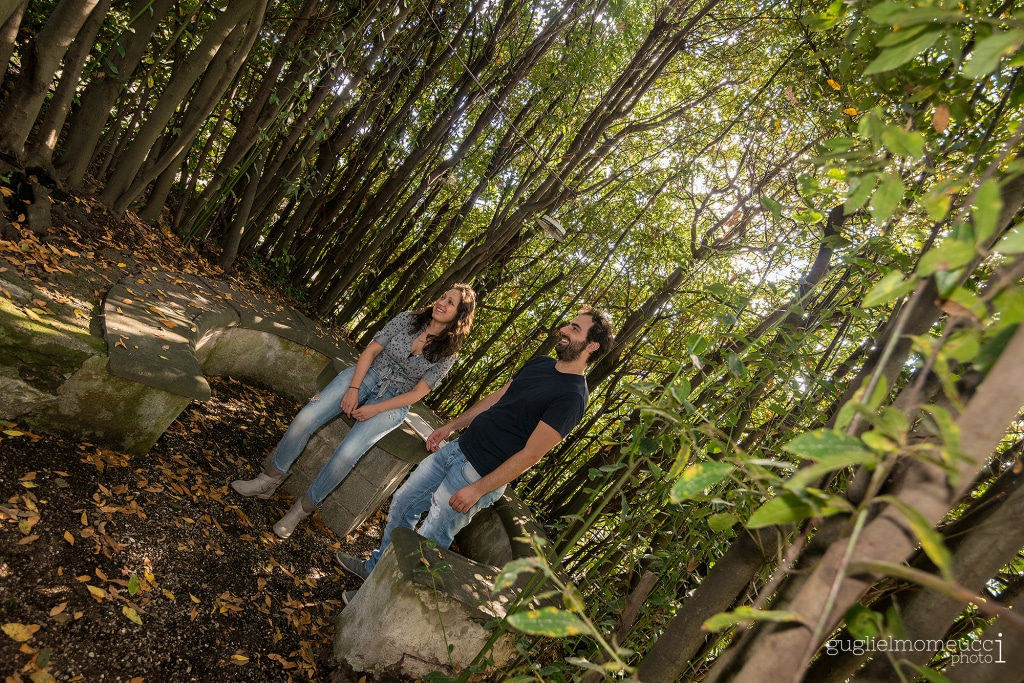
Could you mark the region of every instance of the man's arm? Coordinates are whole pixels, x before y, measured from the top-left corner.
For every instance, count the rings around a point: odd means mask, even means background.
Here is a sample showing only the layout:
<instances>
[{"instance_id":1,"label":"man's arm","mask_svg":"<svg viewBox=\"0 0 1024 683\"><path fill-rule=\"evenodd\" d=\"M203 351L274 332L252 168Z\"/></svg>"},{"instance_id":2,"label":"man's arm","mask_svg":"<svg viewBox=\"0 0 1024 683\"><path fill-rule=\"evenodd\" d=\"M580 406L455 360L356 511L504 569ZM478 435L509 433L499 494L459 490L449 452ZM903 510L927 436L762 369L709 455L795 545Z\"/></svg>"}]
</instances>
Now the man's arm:
<instances>
[{"instance_id":1,"label":"man's arm","mask_svg":"<svg viewBox=\"0 0 1024 683\"><path fill-rule=\"evenodd\" d=\"M511 381L498 390L486 396L452 420L432 432L427 439L426 444L427 449L432 452L437 451L441 442L457 430L465 428L479 415L497 403L507 390Z\"/></svg>"},{"instance_id":2,"label":"man's arm","mask_svg":"<svg viewBox=\"0 0 1024 683\"><path fill-rule=\"evenodd\" d=\"M483 495L507 484L540 461L544 455L552 449L563 439L558 431L541 421L534 430L523 449L513 455L496 469L472 484L462 488L450 498L449 503L454 510L461 513L467 513Z\"/></svg>"}]
</instances>

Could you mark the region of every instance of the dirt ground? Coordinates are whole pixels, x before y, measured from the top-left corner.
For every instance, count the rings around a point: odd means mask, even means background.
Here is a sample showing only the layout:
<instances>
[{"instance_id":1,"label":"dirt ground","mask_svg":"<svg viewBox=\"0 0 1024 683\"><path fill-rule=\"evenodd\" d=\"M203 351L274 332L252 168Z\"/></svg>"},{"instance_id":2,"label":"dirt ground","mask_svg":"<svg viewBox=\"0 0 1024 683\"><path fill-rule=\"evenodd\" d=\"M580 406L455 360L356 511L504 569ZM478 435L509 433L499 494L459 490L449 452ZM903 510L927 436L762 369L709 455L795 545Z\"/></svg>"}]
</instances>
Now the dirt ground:
<instances>
[{"instance_id":1,"label":"dirt ground","mask_svg":"<svg viewBox=\"0 0 1024 683\"><path fill-rule=\"evenodd\" d=\"M332 557L338 549L360 555L377 545L383 520L380 514L348 538L339 539L313 515L285 542L275 537L270 526L293 502L283 491L268 501L241 498L227 486L233 478L253 475L300 406L272 393L228 379L212 380L213 399L189 406L146 456L135 457L32 432L15 422L0 421L0 674L7 683L62 681L357 681L361 679L330 659L334 619L342 608L341 594L357 584L342 576ZM18 176L0 175L7 218L21 234L0 239L0 272L32 286L35 303L22 306L38 315L87 326L106 287L122 276L152 267L226 277L194 250L180 245L168 232L146 226L133 217L112 217L93 201L55 193L54 228L39 237L18 225ZM231 277L251 288L269 290L258 274L244 269Z\"/></svg>"}]
</instances>

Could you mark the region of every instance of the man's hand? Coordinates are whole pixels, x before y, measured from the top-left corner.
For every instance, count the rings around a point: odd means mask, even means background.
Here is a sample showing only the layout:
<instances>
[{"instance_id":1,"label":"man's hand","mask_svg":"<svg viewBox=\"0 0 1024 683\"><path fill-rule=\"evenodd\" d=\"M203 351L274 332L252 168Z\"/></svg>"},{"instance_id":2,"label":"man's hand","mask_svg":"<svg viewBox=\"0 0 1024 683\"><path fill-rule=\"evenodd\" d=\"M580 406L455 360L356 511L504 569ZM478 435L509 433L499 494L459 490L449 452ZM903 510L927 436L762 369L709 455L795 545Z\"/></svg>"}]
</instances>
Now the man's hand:
<instances>
[{"instance_id":1,"label":"man's hand","mask_svg":"<svg viewBox=\"0 0 1024 683\"><path fill-rule=\"evenodd\" d=\"M441 442L450 436L455 430L447 424L446 424L434 430L428 437L426 441L426 447L428 451L435 452L440 448Z\"/></svg>"},{"instance_id":2,"label":"man's hand","mask_svg":"<svg viewBox=\"0 0 1024 683\"><path fill-rule=\"evenodd\" d=\"M453 510L462 514L467 514L479 500L485 492L483 491L477 492L475 484L470 484L456 492L449 500L449 504Z\"/></svg>"}]
</instances>

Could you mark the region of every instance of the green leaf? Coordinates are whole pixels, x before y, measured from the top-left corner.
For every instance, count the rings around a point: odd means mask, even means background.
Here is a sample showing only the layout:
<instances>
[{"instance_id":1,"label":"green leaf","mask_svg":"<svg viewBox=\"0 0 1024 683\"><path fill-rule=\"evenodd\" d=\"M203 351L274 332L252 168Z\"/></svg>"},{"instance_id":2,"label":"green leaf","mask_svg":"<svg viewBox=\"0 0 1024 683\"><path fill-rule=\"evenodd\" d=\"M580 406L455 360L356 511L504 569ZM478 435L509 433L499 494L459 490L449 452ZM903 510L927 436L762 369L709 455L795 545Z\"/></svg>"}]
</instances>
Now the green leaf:
<instances>
[{"instance_id":1,"label":"green leaf","mask_svg":"<svg viewBox=\"0 0 1024 683\"><path fill-rule=\"evenodd\" d=\"M865 296L861 304L862 308L871 308L891 301L913 290L917 283L916 278L912 277L904 280L903 275L899 270L893 270L885 274Z\"/></svg>"},{"instance_id":2,"label":"green leaf","mask_svg":"<svg viewBox=\"0 0 1024 683\"><path fill-rule=\"evenodd\" d=\"M497 591L510 587L514 584L519 574L535 572L539 568L540 562L537 558L523 558L508 562L494 580L494 590Z\"/></svg>"},{"instance_id":3,"label":"green leaf","mask_svg":"<svg viewBox=\"0 0 1024 683\"><path fill-rule=\"evenodd\" d=\"M851 177L849 181L847 196L844 206L844 214L850 215L863 207L867 202L875 186L878 177L878 173L867 173L863 175Z\"/></svg>"},{"instance_id":4,"label":"green leaf","mask_svg":"<svg viewBox=\"0 0 1024 683\"><path fill-rule=\"evenodd\" d=\"M789 622L806 623L803 617L799 613L783 610L759 610L743 605L732 612L718 613L703 623L702 629L710 631L719 631L736 624L748 622Z\"/></svg>"},{"instance_id":5,"label":"green leaf","mask_svg":"<svg viewBox=\"0 0 1024 683\"><path fill-rule=\"evenodd\" d=\"M909 422L902 412L894 408L886 407L881 410L879 414L875 417L874 424L875 428L883 434L895 440L902 442L910 426Z\"/></svg>"},{"instance_id":6,"label":"green leaf","mask_svg":"<svg viewBox=\"0 0 1024 683\"><path fill-rule=\"evenodd\" d=\"M1010 255L1024 252L1024 231L1021 224L1017 224L995 245L994 250L1002 254Z\"/></svg>"},{"instance_id":7,"label":"green leaf","mask_svg":"<svg viewBox=\"0 0 1024 683\"><path fill-rule=\"evenodd\" d=\"M710 461L694 464L684 470L679 479L674 483L670 495L671 502L678 503L700 494L706 489L722 481L730 475L735 468L726 463Z\"/></svg>"},{"instance_id":8,"label":"green leaf","mask_svg":"<svg viewBox=\"0 0 1024 683\"><path fill-rule=\"evenodd\" d=\"M903 28L936 22L954 23L965 18L961 11L945 9L940 7L930 7L910 8L903 4L903 7L886 13L886 21L878 22Z\"/></svg>"},{"instance_id":9,"label":"green leaf","mask_svg":"<svg viewBox=\"0 0 1024 683\"><path fill-rule=\"evenodd\" d=\"M508 623L518 630L531 635L538 635L552 637L563 637L579 635L587 631L586 624L572 613L548 606L538 609L511 614L507 618Z\"/></svg>"},{"instance_id":10,"label":"green leaf","mask_svg":"<svg viewBox=\"0 0 1024 683\"><path fill-rule=\"evenodd\" d=\"M128 591L131 596L135 596L139 592L140 586L140 581L137 575L133 572L128 583Z\"/></svg>"},{"instance_id":11,"label":"green leaf","mask_svg":"<svg viewBox=\"0 0 1024 683\"><path fill-rule=\"evenodd\" d=\"M771 213L776 219L780 218L782 207L780 203L767 196L762 196L760 199L760 203L763 208Z\"/></svg>"},{"instance_id":12,"label":"green leaf","mask_svg":"<svg viewBox=\"0 0 1024 683\"><path fill-rule=\"evenodd\" d=\"M743 379L746 378L747 374L746 368L736 353L730 353L727 358L727 365L730 372L739 379Z\"/></svg>"},{"instance_id":13,"label":"green leaf","mask_svg":"<svg viewBox=\"0 0 1024 683\"><path fill-rule=\"evenodd\" d=\"M1018 29L1004 32L998 32L981 40L975 45L971 59L965 64L962 74L968 78L980 78L995 70L1001 58L1017 50L1024 40L1024 30Z\"/></svg>"},{"instance_id":14,"label":"green leaf","mask_svg":"<svg viewBox=\"0 0 1024 683\"><path fill-rule=\"evenodd\" d=\"M889 218L902 201L904 194L904 186L900 177L896 173L888 172L882 176L881 182L873 197L871 210L872 216L876 223L881 224Z\"/></svg>"},{"instance_id":15,"label":"green leaf","mask_svg":"<svg viewBox=\"0 0 1024 683\"><path fill-rule=\"evenodd\" d=\"M899 447L898 443L885 434L878 430L872 430L861 434L861 440L871 449L879 453L895 452Z\"/></svg>"},{"instance_id":16,"label":"green leaf","mask_svg":"<svg viewBox=\"0 0 1024 683\"><path fill-rule=\"evenodd\" d=\"M853 637L859 639L875 638L882 634L884 625L884 616L859 604L855 604L846 611L844 618L848 630Z\"/></svg>"},{"instance_id":17,"label":"green leaf","mask_svg":"<svg viewBox=\"0 0 1024 683\"><path fill-rule=\"evenodd\" d=\"M706 519L710 529L714 532L718 533L732 528L739 520L738 516L732 513L723 512L712 515Z\"/></svg>"},{"instance_id":18,"label":"green leaf","mask_svg":"<svg viewBox=\"0 0 1024 683\"><path fill-rule=\"evenodd\" d=\"M855 456L851 455L832 457L823 457L813 465L800 467L790 478L783 483L784 487L793 491L799 491L816 483L820 478L829 473L855 465L876 465L880 459L878 455L864 448L863 451Z\"/></svg>"},{"instance_id":19,"label":"green leaf","mask_svg":"<svg viewBox=\"0 0 1024 683\"><path fill-rule=\"evenodd\" d=\"M824 517L840 512L850 510L850 505L845 501L834 496L826 499L823 505L813 504L806 497L790 492L785 492L769 501L756 510L746 524L747 528L760 528L768 526L789 524L818 516Z\"/></svg>"},{"instance_id":20,"label":"green leaf","mask_svg":"<svg viewBox=\"0 0 1024 683\"><path fill-rule=\"evenodd\" d=\"M687 349L690 354L701 356L706 352L709 346L708 340L698 333L691 333L687 339Z\"/></svg>"},{"instance_id":21,"label":"green leaf","mask_svg":"<svg viewBox=\"0 0 1024 683\"><path fill-rule=\"evenodd\" d=\"M897 30L889 33L878 40L875 44L878 48L890 47L904 44L919 36L930 28L925 25L918 25L911 28Z\"/></svg>"},{"instance_id":22,"label":"green leaf","mask_svg":"<svg viewBox=\"0 0 1024 683\"><path fill-rule=\"evenodd\" d=\"M879 24L891 25L891 17L895 16L910 9L910 5L907 2L887 1L874 6L867 11L867 16L872 21Z\"/></svg>"},{"instance_id":23,"label":"green leaf","mask_svg":"<svg viewBox=\"0 0 1024 683\"><path fill-rule=\"evenodd\" d=\"M941 270L946 271L954 270L966 264L974 258L976 251L974 244L969 242L952 239L946 239L939 245L926 252L921 258L915 271L918 276L925 277Z\"/></svg>"},{"instance_id":24,"label":"green leaf","mask_svg":"<svg viewBox=\"0 0 1024 683\"><path fill-rule=\"evenodd\" d=\"M783 449L806 459L817 460L840 457L848 457L855 459L868 453L861 442L855 437L828 429L820 429L801 434L784 445Z\"/></svg>"},{"instance_id":25,"label":"green leaf","mask_svg":"<svg viewBox=\"0 0 1024 683\"><path fill-rule=\"evenodd\" d=\"M926 32L904 43L891 47L885 48L868 66L864 72L865 76L892 70L909 61L932 46L943 31L938 30Z\"/></svg>"},{"instance_id":26,"label":"green leaf","mask_svg":"<svg viewBox=\"0 0 1024 683\"><path fill-rule=\"evenodd\" d=\"M880 136L885 147L895 154L915 159L920 159L924 156L925 138L919 131L905 131L897 126L887 126Z\"/></svg>"},{"instance_id":27,"label":"green leaf","mask_svg":"<svg viewBox=\"0 0 1024 683\"><path fill-rule=\"evenodd\" d=\"M995 179L989 179L980 186L974 196L974 200L971 211L976 243L980 245L986 244L997 229L997 223L1003 207L1002 199L998 183Z\"/></svg>"},{"instance_id":28,"label":"green leaf","mask_svg":"<svg viewBox=\"0 0 1024 683\"><path fill-rule=\"evenodd\" d=\"M890 503L904 515L921 544L923 550L939 570L943 578L948 581L953 581L952 566L952 557L941 536L918 510L908 505L903 501L893 496L885 495L878 496L878 500L883 500Z\"/></svg>"}]
</instances>

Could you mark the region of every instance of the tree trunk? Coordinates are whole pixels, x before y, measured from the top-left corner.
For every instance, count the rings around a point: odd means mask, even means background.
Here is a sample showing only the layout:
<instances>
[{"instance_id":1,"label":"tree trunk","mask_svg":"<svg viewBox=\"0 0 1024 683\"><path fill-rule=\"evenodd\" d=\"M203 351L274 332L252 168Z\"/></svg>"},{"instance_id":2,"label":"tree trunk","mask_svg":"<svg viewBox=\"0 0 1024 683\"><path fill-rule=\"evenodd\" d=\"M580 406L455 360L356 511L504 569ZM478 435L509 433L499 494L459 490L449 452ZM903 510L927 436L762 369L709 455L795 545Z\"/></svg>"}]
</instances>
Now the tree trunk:
<instances>
[{"instance_id":1,"label":"tree trunk","mask_svg":"<svg viewBox=\"0 0 1024 683\"><path fill-rule=\"evenodd\" d=\"M120 214L152 179L177 157L178 145L172 146L164 152L165 163L154 173L150 170L144 183L140 183L139 175L152 148L179 107L190 94L194 85L217 60L217 73L215 77L203 79L206 84L202 99L191 100L189 110L193 112L198 108L211 109L223 91L213 92L229 62L236 68L240 62L231 58L234 50L242 39L245 25L249 21L253 41L265 7L265 0L232 0L204 35L198 46L176 65L172 77L152 111L122 155L101 196L102 200ZM183 129L181 138L189 137Z\"/></svg>"},{"instance_id":2,"label":"tree trunk","mask_svg":"<svg viewBox=\"0 0 1024 683\"><path fill-rule=\"evenodd\" d=\"M57 143L79 83L80 79L93 44L110 8L111 0L99 0L66 55L56 91L47 108L46 114L40 124L36 140L28 154L45 166L50 166Z\"/></svg>"},{"instance_id":3,"label":"tree trunk","mask_svg":"<svg viewBox=\"0 0 1024 683\"><path fill-rule=\"evenodd\" d=\"M0 0L0 39L0 85L4 82L6 71L12 57L19 28L24 12L28 5L28 0Z\"/></svg>"},{"instance_id":4,"label":"tree trunk","mask_svg":"<svg viewBox=\"0 0 1024 683\"><path fill-rule=\"evenodd\" d=\"M10 95L0 109L0 148L19 157L23 154L28 137L34 125L65 54L99 0L61 0L43 27L22 52L21 72Z\"/></svg>"},{"instance_id":5,"label":"tree trunk","mask_svg":"<svg viewBox=\"0 0 1024 683\"><path fill-rule=\"evenodd\" d=\"M250 170L245 193L236 214L230 230L225 240L222 254L217 264L228 274L232 271L244 230L249 218L259 185L259 177L263 171L265 163L265 157L261 156Z\"/></svg>"},{"instance_id":6,"label":"tree trunk","mask_svg":"<svg viewBox=\"0 0 1024 683\"><path fill-rule=\"evenodd\" d=\"M96 149L108 117L99 113L111 111L128 78L136 69L154 32L174 1L172 0L134 0L129 10L132 16L137 18L132 26L133 31L125 31L115 42L109 52L116 74L108 70L99 71L93 74L92 80L81 97L81 104L74 109L66 138L56 167L65 182L72 187L80 188L89 165L96 156Z\"/></svg>"}]
</instances>

